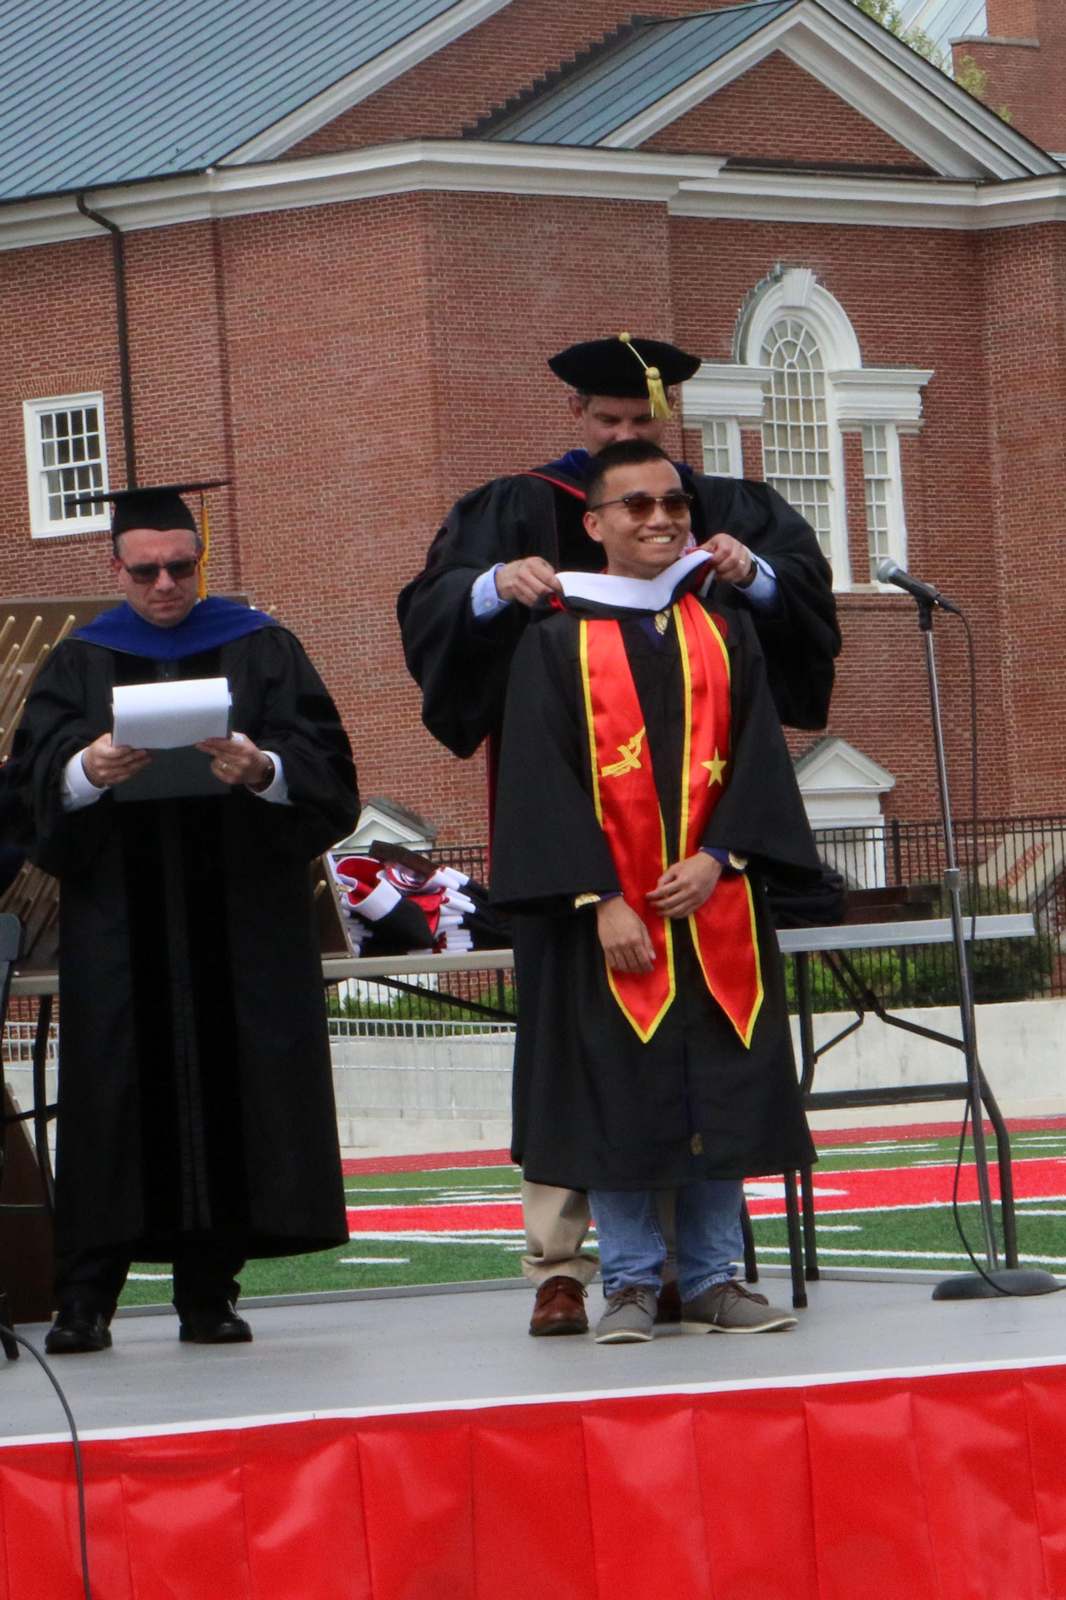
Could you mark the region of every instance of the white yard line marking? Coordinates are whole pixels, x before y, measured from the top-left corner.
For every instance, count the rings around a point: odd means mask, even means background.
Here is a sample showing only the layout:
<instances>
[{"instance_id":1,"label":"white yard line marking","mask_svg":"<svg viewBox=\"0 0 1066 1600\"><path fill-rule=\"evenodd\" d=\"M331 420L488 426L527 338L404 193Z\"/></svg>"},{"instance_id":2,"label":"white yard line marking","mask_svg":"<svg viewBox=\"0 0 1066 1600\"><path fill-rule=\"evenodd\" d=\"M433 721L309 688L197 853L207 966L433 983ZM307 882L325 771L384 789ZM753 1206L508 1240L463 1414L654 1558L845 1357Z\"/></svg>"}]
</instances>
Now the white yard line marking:
<instances>
[{"instance_id":1,"label":"white yard line marking","mask_svg":"<svg viewBox=\"0 0 1066 1600\"><path fill-rule=\"evenodd\" d=\"M345 1258L338 1258L338 1264L351 1265L369 1265L373 1266L394 1265L410 1265L410 1258L386 1257L349 1257Z\"/></svg>"},{"instance_id":2,"label":"white yard line marking","mask_svg":"<svg viewBox=\"0 0 1066 1600\"><path fill-rule=\"evenodd\" d=\"M953 1252L930 1250L881 1250L858 1247L854 1249L819 1248L818 1255L870 1259L893 1259L913 1261L924 1260L962 1261L970 1259L964 1252ZM1021 1261L1023 1265L1037 1264L1049 1266L1066 1266L1066 1257L1022 1254ZM776 1246L759 1244L759 1253L789 1255L788 1246Z\"/></svg>"}]
</instances>

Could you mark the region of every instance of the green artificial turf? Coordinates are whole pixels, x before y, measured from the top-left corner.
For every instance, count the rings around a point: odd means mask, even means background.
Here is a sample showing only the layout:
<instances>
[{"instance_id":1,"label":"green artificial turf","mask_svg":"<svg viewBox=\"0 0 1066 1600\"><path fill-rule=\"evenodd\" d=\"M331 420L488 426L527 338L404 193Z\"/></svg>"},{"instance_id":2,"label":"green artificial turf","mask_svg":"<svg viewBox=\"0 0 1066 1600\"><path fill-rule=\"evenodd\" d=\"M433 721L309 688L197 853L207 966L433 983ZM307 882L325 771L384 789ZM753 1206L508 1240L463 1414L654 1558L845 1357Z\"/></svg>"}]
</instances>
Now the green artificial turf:
<instances>
[{"instance_id":1,"label":"green artificial turf","mask_svg":"<svg viewBox=\"0 0 1066 1600\"><path fill-rule=\"evenodd\" d=\"M442 1238L439 1242L397 1237L354 1238L341 1248L306 1256L250 1262L241 1276L244 1295L287 1294L512 1278L520 1275L521 1235L514 1232L482 1239ZM817 1236L821 1263L827 1268L868 1268L954 1272L970 1265L956 1231L950 1203L857 1212L819 1211ZM518 1199L519 1174L512 1165L403 1172L360 1172L345 1178L348 1206L486 1203ZM823 1147L815 1182L840 1172L955 1162L958 1137L863 1138L858 1133L852 1143ZM1017 1210L1019 1249L1023 1261L1037 1262L1058 1274L1066 1272L1066 1201L1018 1199ZM170 1276L157 1263L136 1266L121 1301L127 1305L170 1301ZM1034 1157L1066 1159L1066 1129L1019 1133L1011 1136L1015 1164ZM757 1252L764 1264L785 1265L788 1259L784 1219L753 1216ZM983 1234L976 1204L959 1207L965 1232L977 1257L983 1263ZM1066 1195L1066 1160L1057 1193Z\"/></svg>"}]
</instances>

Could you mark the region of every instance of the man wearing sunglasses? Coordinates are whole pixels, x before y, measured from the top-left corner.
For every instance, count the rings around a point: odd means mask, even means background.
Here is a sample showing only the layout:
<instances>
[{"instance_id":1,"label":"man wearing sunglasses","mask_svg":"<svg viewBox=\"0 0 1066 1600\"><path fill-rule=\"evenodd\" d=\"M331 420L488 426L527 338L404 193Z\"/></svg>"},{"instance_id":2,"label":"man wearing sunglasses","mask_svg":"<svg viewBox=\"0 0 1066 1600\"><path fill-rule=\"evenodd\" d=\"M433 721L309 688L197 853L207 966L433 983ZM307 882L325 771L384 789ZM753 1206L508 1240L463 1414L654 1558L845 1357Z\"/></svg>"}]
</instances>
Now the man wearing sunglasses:
<instances>
[{"instance_id":1,"label":"man wearing sunglasses","mask_svg":"<svg viewBox=\"0 0 1066 1600\"><path fill-rule=\"evenodd\" d=\"M671 390L697 373L699 358L663 341L628 336L577 343L549 359L548 367L570 390L566 403L580 443L557 461L474 488L454 505L431 545L424 570L401 591L398 608L407 664L422 691L422 720L437 739L458 756L469 757L488 738L490 786L494 784L496 751L511 661L529 620L530 607L558 589L557 570L599 571L603 564L602 548L585 531L586 485L597 453L609 445L637 440L659 443L669 418ZM690 500L692 539L708 551L725 596L748 609L765 656L770 689L782 723L811 730L825 726L840 640L829 569L811 527L767 484L698 474L685 463L673 463ZM589 1221L585 1195L527 1182L522 1191L528 1243L522 1270L538 1291L530 1332L535 1335L578 1334L588 1329L582 1294L596 1263L581 1252Z\"/></svg>"},{"instance_id":2,"label":"man wearing sunglasses","mask_svg":"<svg viewBox=\"0 0 1066 1600\"><path fill-rule=\"evenodd\" d=\"M266 614L220 597L199 598L202 543L191 511L179 486L114 494L112 571L123 601L61 643L41 668L16 735L12 760L32 822L31 857L61 881L59 978L62 1028L56 1187L56 1317L45 1343L50 1355L100 1352L111 1345L110 1322L132 1261L173 1262L173 1298L183 1341L198 1344L246 1344L252 1328L234 1309L246 1258L303 1253L344 1243L347 1231L317 939L311 897L310 862L353 827L359 810L350 748L332 701L296 638ZM204 758L193 782L162 778L161 753L114 743L112 695L117 686L221 677L230 685L233 733L200 743Z\"/></svg>"},{"instance_id":3,"label":"man wearing sunglasses","mask_svg":"<svg viewBox=\"0 0 1066 1600\"><path fill-rule=\"evenodd\" d=\"M451 510L430 547L424 570L400 591L398 610L407 664L423 693L423 719L430 732L456 755L467 757L500 729L509 665L528 618L528 608L556 587L556 570L599 570L603 554L584 531L585 485L594 455L609 444L638 438L659 444L671 415L670 392L698 371L700 359L667 342L626 336L581 342L548 359L548 367L570 389L566 406L580 442L564 456L541 467L493 480L462 497ZM767 484L706 475L674 462L692 501L693 538L712 555L718 578L746 596L767 661L772 692L783 723L811 730L825 726L840 640L828 566L810 526Z\"/></svg>"},{"instance_id":4,"label":"man wearing sunglasses","mask_svg":"<svg viewBox=\"0 0 1066 1600\"><path fill-rule=\"evenodd\" d=\"M708 553L686 549L690 507L674 465L649 441L630 441L603 450L590 483L585 527L607 556L606 573L564 573L560 603L526 631L513 665L504 727L493 860L493 896L514 916L518 1008L512 1156L539 1185L585 1190L597 1222L606 1308L595 1333L599 1342L648 1341L653 1335L667 1251L656 1196L676 1192L677 1257L683 1320L708 1331L742 1334L788 1329L797 1319L737 1283L743 1176L778 1172L812 1160L792 1053L782 967L759 878L767 864L801 882L818 872L818 858L746 609L700 598L710 579Z\"/></svg>"}]
</instances>

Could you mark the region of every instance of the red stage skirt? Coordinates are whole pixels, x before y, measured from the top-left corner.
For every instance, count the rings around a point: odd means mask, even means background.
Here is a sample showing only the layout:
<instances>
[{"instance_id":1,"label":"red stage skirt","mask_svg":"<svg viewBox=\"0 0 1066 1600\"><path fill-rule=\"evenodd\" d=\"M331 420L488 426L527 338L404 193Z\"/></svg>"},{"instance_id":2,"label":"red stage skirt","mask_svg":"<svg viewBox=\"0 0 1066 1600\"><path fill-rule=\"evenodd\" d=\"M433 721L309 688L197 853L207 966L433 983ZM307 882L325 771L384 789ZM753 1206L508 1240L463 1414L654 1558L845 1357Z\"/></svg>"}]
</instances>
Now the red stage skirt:
<instances>
[{"instance_id":1,"label":"red stage skirt","mask_svg":"<svg viewBox=\"0 0 1066 1600\"><path fill-rule=\"evenodd\" d=\"M1063 1600L1066 1595L1066 1366L1019 1367L754 1387L740 1386L418 1411L335 1415L85 1441L93 1600L627 1600ZM24 1442L0 1448L0 1595L5 1600L79 1600L81 1593L72 1453L68 1444Z\"/></svg>"}]
</instances>

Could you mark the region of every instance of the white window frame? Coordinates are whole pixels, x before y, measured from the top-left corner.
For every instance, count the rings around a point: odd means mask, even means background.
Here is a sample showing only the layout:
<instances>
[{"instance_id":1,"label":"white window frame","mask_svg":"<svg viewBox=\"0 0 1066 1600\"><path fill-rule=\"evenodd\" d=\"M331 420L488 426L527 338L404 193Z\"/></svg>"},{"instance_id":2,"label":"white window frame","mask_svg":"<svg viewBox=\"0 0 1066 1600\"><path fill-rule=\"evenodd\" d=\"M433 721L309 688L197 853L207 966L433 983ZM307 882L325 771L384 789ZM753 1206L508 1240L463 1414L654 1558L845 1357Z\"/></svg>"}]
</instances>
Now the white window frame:
<instances>
[{"instance_id":1,"label":"white window frame","mask_svg":"<svg viewBox=\"0 0 1066 1600\"><path fill-rule=\"evenodd\" d=\"M701 421L703 449L703 470L706 475L739 478L743 476L742 448L739 420L732 416L712 416ZM727 458L724 470L719 464L718 455L723 452Z\"/></svg>"},{"instance_id":2,"label":"white window frame","mask_svg":"<svg viewBox=\"0 0 1066 1600\"><path fill-rule=\"evenodd\" d=\"M685 425L691 427L714 417L734 417L738 427L762 427L764 395L773 375L759 361L767 328L787 314L804 321L818 341L825 365L830 448L833 583L836 590L884 591L884 586L867 581L868 567L853 581L848 545L843 434L870 424L888 424L893 437L897 531L904 565L906 538L898 442L900 435L919 432L922 426L922 391L935 374L932 369L864 368L857 336L844 309L807 268L778 266L752 291L737 322L733 363L705 362L683 388Z\"/></svg>"},{"instance_id":3,"label":"white window frame","mask_svg":"<svg viewBox=\"0 0 1066 1600\"><path fill-rule=\"evenodd\" d=\"M844 451L836 414L835 400L830 375L831 364L821 331L813 320L790 309L782 309L776 316L766 321L760 340L759 355L761 361L765 339L782 322L797 325L807 333L816 346L822 361L823 398L825 407L825 452L828 458L828 471L824 478L816 474L811 481L825 483L829 525L829 548L823 552L832 564L835 588L850 588L850 561L848 553ZM768 482L785 494L784 480L780 474L771 475L767 470L767 445L764 413L763 440L764 471ZM768 388L772 392L775 369L763 368L772 374Z\"/></svg>"},{"instance_id":4,"label":"white window frame","mask_svg":"<svg viewBox=\"0 0 1066 1600\"><path fill-rule=\"evenodd\" d=\"M705 362L694 376L681 389L684 427L700 427L705 449L713 448L713 442L708 440L709 424L717 427L724 423L727 430L731 463L729 476L740 478L743 474L742 426L757 427L761 424L764 384L770 375L733 365ZM703 470L710 476L722 476L705 465Z\"/></svg>"},{"instance_id":5,"label":"white window frame","mask_svg":"<svg viewBox=\"0 0 1066 1600\"><path fill-rule=\"evenodd\" d=\"M829 470L830 549L827 553L832 565L834 589L847 590L853 586L849 556L844 453L834 376L838 370L861 368L861 353L852 324L838 302L818 284L813 270L793 267L772 274L768 283L754 297L742 326L738 342L741 361L760 366L763 346L771 327L785 319L801 322L817 344L823 361Z\"/></svg>"},{"instance_id":6,"label":"white window frame","mask_svg":"<svg viewBox=\"0 0 1066 1600\"><path fill-rule=\"evenodd\" d=\"M111 526L109 508L106 503L86 516L56 520L49 515L45 475L50 469L44 464L41 420L44 415L95 407L98 412L102 475L101 490L107 491L108 483L105 423L103 394L99 392L40 398L23 402L23 415L31 537L38 538L68 536L105 531Z\"/></svg>"},{"instance_id":7,"label":"white window frame","mask_svg":"<svg viewBox=\"0 0 1066 1600\"><path fill-rule=\"evenodd\" d=\"M905 569L907 562L907 541L898 428L895 423L881 420L871 420L863 424L864 477L864 495L869 478L865 469L865 429L881 430L883 434L883 447L887 456L887 473L884 480L887 486L885 504L887 549L886 556ZM891 586L879 582L871 575L869 581L882 591L890 590ZM867 511L868 541L869 547L869 515Z\"/></svg>"}]
</instances>

